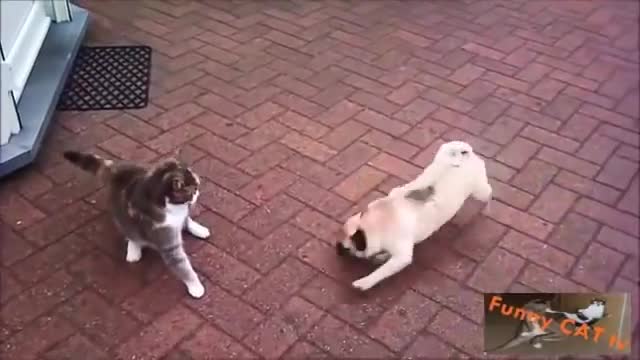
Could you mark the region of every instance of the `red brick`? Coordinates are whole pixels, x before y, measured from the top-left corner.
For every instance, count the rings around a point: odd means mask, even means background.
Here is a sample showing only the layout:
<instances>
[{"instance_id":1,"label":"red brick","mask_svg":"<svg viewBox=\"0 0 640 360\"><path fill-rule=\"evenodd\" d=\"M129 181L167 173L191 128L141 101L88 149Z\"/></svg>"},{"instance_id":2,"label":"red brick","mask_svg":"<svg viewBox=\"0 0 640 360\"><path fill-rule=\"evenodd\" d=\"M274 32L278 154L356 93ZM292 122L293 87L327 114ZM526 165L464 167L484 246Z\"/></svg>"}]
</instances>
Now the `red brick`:
<instances>
[{"instance_id":1,"label":"red brick","mask_svg":"<svg viewBox=\"0 0 640 360\"><path fill-rule=\"evenodd\" d=\"M571 207L578 197L578 195L574 193L554 185L550 184L538 198L529 210L531 213L551 222L558 222Z\"/></svg>"},{"instance_id":2,"label":"red brick","mask_svg":"<svg viewBox=\"0 0 640 360\"><path fill-rule=\"evenodd\" d=\"M255 129L256 128L284 111L285 111L285 108L272 102L266 102L246 112L239 117L237 121L241 124L249 128Z\"/></svg>"},{"instance_id":3,"label":"red brick","mask_svg":"<svg viewBox=\"0 0 640 360\"><path fill-rule=\"evenodd\" d=\"M235 164L250 155L248 151L230 142L212 134L207 133L197 138L190 143L221 160L229 164Z\"/></svg>"},{"instance_id":4,"label":"red brick","mask_svg":"<svg viewBox=\"0 0 640 360\"><path fill-rule=\"evenodd\" d=\"M374 156L379 152L372 147L367 145L362 142L356 142L351 145L338 154L329 161L327 162L327 166L343 173L349 173L354 171L370 160Z\"/></svg>"},{"instance_id":5,"label":"red brick","mask_svg":"<svg viewBox=\"0 0 640 360\"><path fill-rule=\"evenodd\" d=\"M196 330L195 334L184 339L178 346L180 355L176 355L176 359L220 358L231 359L252 359L257 357L231 337L218 330L212 326L205 324ZM172 352L176 351L175 348ZM168 359L167 357L162 359Z\"/></svg>"},{"instance_id":6,"label":"red brick","mask_svg":"<svg viewBox=\"0 0 640 360\"><path fill-rule=\"evenodd\" d=\"M92 359L101 360L108 360L109 358L105 352L100 349L85 337L79 334L75 334L46 351L42 356L42 359L46 360L69 359L73 359L72 354L79 356L86 356ZM58 336L59 336L65 333L59 333Z\"/></svg>"},{"instance_id":7,"label":"red brick","mask_svg":"<svg viewBox=\"0 0 640 360\"><path fill-rule=\"evenodd\" d=\"M427 116L438 108L438 105L426 100L419 98L413 100L402 109L397 112L393 115L394 118L406 123L413 124L419 123L424 120L426 116Z\"/></svg>"},{"instance_id":8,"label":"red brick","mask_svg":"<svg viewBox=\"0 0 640 360\"><path fill-rule=\"evenodd\" d=\"M317 139L321 137L329 131L329 128L310 119L291 111L285 113L277 116L278 121L291 128L299 132L304 135L309 137L313 139Z\"/></svg>"},{"instance_id":9,"label":"red brick","mask_svg":"<svg viewBox=\"0 0 640 360\"><path fill-rule=\"evenodd\" d=\"M243 170L247 173L253 176L257 176L263 174L289 158L294 153L292 149L280 143L271 143L238 164L237 167ZM309 139L300 137L304 141L308 140L313 142L310 144L295 144L295 146L304 146L309 145L309 148L304 148L305 151L318 150L313 147L316 143Z\"/></svg>"},{"instance_id":10,"label":"red brick","mask_svg":"<svg viewBox=\"0 0 640 360\"><path fill-rule=\"evenodd\" d=\"M283 355L283 358L292 359L304 358L305 359L313 359L324 358L329 359L330 355L325 352L321 350L316 346L306 341L297 341L294 345L290 347L288 351Z\"/></svg>"},{"instance_id":11,"label":"red brick","mask_svg":"<svg viewBox=\"0 0 640 360\"><path fill-rule=\"evenodd\" d=\"M287 192L290 195L298 199L302 202L330 216L336 217L350 207L350 203L342 198L335 195L306 180L299 180L298 182L290 187Z\"/></svg>"},{"instance_id":12,"label":"red brick","mask_svg":"<svg viewBox=\"0 0 640 360\"><path fill-rule=\"evenodd\" d=\"M381 170L391 174L394 174L404 180L408 181L412 180L423 171L421 169L414 165L384 153L381 153L371 160L368 164Z\"/></svg>"},{"instance_id":13,"label":"red brick","mask_svg":"<svg viewBox=\"0 0 640 360\"><path fill-rule=\"evenodd\" d=\"M460 313L477 323L481 323L483 316L483 299L481 294L465 288L460 284L432 270L425 271L419 281L415 286L415 290L439 303Z\"/></svg>"},{"instance_id":14,"label":"red brick","mask_svg":"<svg viewBox=\"0 0 640 360\"><path fill-rule=\"evenodd\" d=\"M266 145L283 137L289 130L283 125L274 121L269 121L260 125L251 132L243 136L236 140L236 143L250 150L256 150Z\"/></svg>"},{"instance_id":15,"label":"red brick","mask_svg":"<svg viewBox=\"0 0 640 360\"><path fill-rule=\"evenodd\" d=\"M313 101L328 108L342 101L356 91L356 89L350 86L346 85L342 83L335 83L328 87L323 90L312 98Z\"/></svg>"},{"instance_id":16,"label":"red brick","mask_svg":"<svg viewBox=\"0 0 640 360\"><path fill-rule=\"evenodd\" d=\"M157 157L156 153L127 137L121 135L117 135L97 145L102 149L113 155L117 158L133 162L146 163L151 161ZM95 179L91 182L97 186Z\"/></svg>"},{"instance_id":17,"label":"red brick","mask_svg":"<svg viewBox=\"0 0 640 360\"><path fill-rule=\"evenodd\" d=\"M148 124L145 122L135 117L124 114L126 115L117 116L108 120L106 124L117 130L130 138L139 140L140 141L147 141L157 136L162 131L157 128Z\"/></svg>"},{"instance_id":18,"label":"red brick","mask_svg":"<svg viewBox=\"0 0 640 360\"><path fill-rule=\"evenodd\" d=\"M124 358L147 357L158 358L165 354L182 339L197 328L202 321L191 311L182 305L178 305L167 313L159 317L139 333L132 337L117 350L118 356ZM171 328L169 333L165 330Z\"/></svg>"},{"instance_id":19,"label":"red brick","mask_svg":"<svg viewBox=\"0 0 640 360\"><path fill-rule=\"evenodd\" d=\"M545 145L552 147L565 152L573 153L580 147L579 143L573 140L560 136L555 133L542 129L531 126L528 126L522 131L521 136L525 137L538 142Z\"/></svg>"},{"instance_id":20,"label":"red brick","mask_svg":"<svg viewBox=\"0 0 640 360\"><path fill-rule=\"evenodd\" d=\"M498 144L505 145L511 142L516 136L524 126L524 123L507 116L501 116L494 121L482 134L482 136Z\"/></svg>"},{"instance_id":21,"label":"red brick","mask_svg":"<svg viewBox=\"0 0 640 360\"><path fill-rule=\"evenodd\" d=\"M575 259L574 257L560 250L512 230L505 236L500 245L506 249L560 274L566 274L574 263Z\"/></svg>"},{"instance_id":22,"label":"red brick","mask_svg":"<svg viewBox=\"0 0 640 360\"><path fill-rule=\"evenodd\" d=\"M280 142L292 149L315 160L323 162L327 160L337 153L336 151L312 139L294 132L291 132L281 139Z\"/></svg>"},{"instance_id":23,"label":"red brick","mask_svg":"<svg viewBox=\"0 0 640 360\"><path fill-rule=\"evenodd\" d=\"M146 145L155 151L161 154L168 154L189 141L204 133L204 130L200 128L187 123L186 123L168 131L150 141L146 142Z\"/></svg>"},{"instance_id":24,"label":"red brick","mask_svg":"<svg viewBox=\"0 0 640 360\"><path fill-rule=\"evenodd\" d=\"M35 225L30 227L24 231L24 235L25 239L30 241L35 244L42 246L49 244L59 239L69 233L78 228L91 219L97 216L98 212L94 208L80 202L79 201L52 215ZM63 228L59 224L66 224Z\"/></svg>"},{"instance_id":25,"label":"red brick","mask_svg":"<svg viewBox=\"0 0 640 360\"><path fill-rule=\"evenodd\" d=\"M537 158L557 166L576 173L579 175L589 178L593 177L599 171L599 167L583 160L578 159L572 156L544 146L537 154Z\"/></svg>"},{"instance_id":26,"label":"red brick","mask_svg":"<svg viewBox=\"0 0 640 360\"><path fill-rule=\"evenodd\" d=\"M205 110L201 107L193 103L188 103L179 105L173 108L159 116L154 119L153 124L158 127L166 131L174 127L189 121L204 112Z\"/></svg>"},{"instance_id":27,"label":"red brick","mask_svg":"<svg viewBox=\"0 0 640 360\"><path fill-rule=\"evenodd\" d=\"M337 150L342 150L366 133L369 129L368 127L356 121L348 120L331 131L322 138L321 142Z\"/></svg>"},{"instance_id":28,"label":"red brick","mask_svg":"<svg viewBox=\"0 0 640 360\"><path fill-rule=\"evenodd\" d=\"M286 170L279 168L273 168L251 182L241 189L239 192L244 198L249 200L256 204L261 204L265 201L269 200L273 197L287 188L297 180L297 176Z\"/></svg>"},{"instance_id":29,"label":"red brick","mask_svg":"<svg viewBox=\"0 0 640 360\"><path fill-rule=\"evenodd\" d=\"M380 341L394 351L399 351L405 347L427 324L440 308L438 304L422 296L409 289L400 299L397 303L383 314L368 332L370 336Z\"/></svg>"},{"instance_id":30,"label":"red brick","mask_svg":"<svg viewBox=\"0 0 640 360\"><path fill-rule=\"evenodd\" d=\"M196 268L209 279L213 281L219 286L237 296L242 293L260 278L259 274L255 271L231 256L211 245L207 244L200 248L198 252L191 256L192 265Z\"/></svg>"},{"instance_id":31,"label":"red brick","mask_svg":"<svg viewBox=\"0 0 640 360\"><path fill-rule=\"evenodd\" d=\"M421 335L407 348L403 354L403 359L420 359L432 357L441 359L448 358L463 358L462 354L451 346L443 342L438 337L428 334L426 335Z\"/></svg>"},{"instance_id":32,"label":"red brick","mask_svg":"<svg viewBox=\"0 0 640 360\"><path fill-rule=\"evenodd\" d=\"M596 222L576 213L570 212L561 223L556 226L547 243L549 243L574 255L579 255L593 238L599 226Z\"/></svg>"},{"instance_id":33,"label":"red brick","mask_svg":"<svg viewBox=\"0 0 640 360\"><path fill-rule=\"evenodd\" d=\"M469 63L456 70L449 78L450 80L457 83L465 86L468 85L476 79L482 76L485 70L482 68Z\"/></svg>"},{"instance_id":34,"label":"red brick","mask_svg":"<svg viewBox=\"0 0 640 360\"><path fill-rule=\"evenodd\" d=\"M306 208L292 220L293 224L320 239L331 243L334 239L334 234L340 229L342 225L326 216L310 208Z\"/></svg>"},{"instance_id":35,"label":"red brick","mask_svg":"<svg viewBox=\"0 0 640 360\"><path fill-rule=\"evenodd\" d=\"M250 265L261 273L266 274L279 264L291 253L302 244L309 239L309 235L288 224L284 224L268 236L255 244L239 256L240 259Z\"/></svg>"},{"instance_id":36,"label":"red brick","mask_svg":"<svg viewBox=\"0 0 640 360\"><path fill-rule=\"evenodd\" d=\"M299 176L303 177L312 182L326 189L333 187L342 177L342 173L321 165L314 161L298 154L295 154L282 164L284 168Z\"/></svg>"},{"instance_id":37,"label":"red brick","mask_svg":"<svg viewBox=\"0 0 640 360\"><path fill-rule=\"evenodd\" d=\"M387 177L387 174L365 165L348 177L334 188L334 191L345 198L352 201L356 201L373 189Z\"/></svg>"},{"instance_id":38,"label":"red brick","mask_svg":"<svg viewBox=\"0 0 640 360\"><path fill-rule=\"evenodd\" d=\"M639 166L637 162L630 161L616 156L614 156L605 163L600 173L595 179L600 182L622 190L627 189L631 183L632 179L638 172Z\"/></svg>"},{"instance_id":39,"label":"red brick","mask_svg":"<svg viewBox=\"0 0 640 360\"><path fill-rule=\"evenodd\" d=\"M556 119L518 105L513 105L506 111L506 115L510 116L516 119L530 124L534 126L548 130L553 132L558 130L561 126L562 122Z\"/></svg>"},{"instance_id":40,"label":"red brick","mask_svg":"<svg viewBox=\"0 0 640 360\"><path fill-rule=\"evenodd\" d=\"M283 307L282 312L274 315L261 324L251 333L247 337L245 341L255 352L267 358L278 358L292 345L310 329L322 317L323 313L318 309L309 303L295 296Z\"/></svg>"},{"instance_id":41,"label":"red brick","mask_svg":"<svg viewBox=\"0 0 640 360\"><path fill-rule=\"evenodd\" d=\"M460 348L464 351L475 356L480 356L483 349L483 328L463 318L457 314L447 309L440 311L429 327L429 331L439 334L446 341L452 343L459 344Z\"/></svg>"},{"instance_id":42,"label":"red brick","mask_svg":"<svg viewBox=\"0 0 640 360\"><path fill-rule=\"evenodd\" d=\"M597 133L594 133L582 146L576 154L579 157L595 163L602 164L605 162L618 146L618 142L612 139Z\"/></svg>"},{"instance_id":43,"label":"red brick","mask_svg":"<svg viewBox=\"0 0 640 360\"><path fill-rule=\"evenodd\" d=\"M283 89L291 92L299 96L307 98L313 97L314 95L318 93L318 89L312 86L298 80L293 77L286 75L282 75L272 81L273 84Z\"/></svg>"},{"instance_id":44,"label":"red brick","mask_svg":"<svg viewBox=\"0 0 640 360\"><path fill-rule=\"evenodd\" d=\"M419 150L419 148L402 140L394 138L389 135L383 133L376 130L372 130L361 139L365 143L384 150L392 155L408 160L414 156ZM417 139L420 135L413 136Z\"/></svg>"},{"instance_id":45,"label":"red brick","mask_svg":"<svg viewBox=\"0 0 640 360\"><path fill-rule=\"evenodd\" d=\"M637 121L637 120L620 114L604 109L601 107L589 104L585 104L580 108L579 112L599 120L610 124L616 126L633 131L637 132L640 126Z\"/></svg>"},{"instance_id":46,"label":"red brick","mask_svg":"<svg viewBox=\"0 0 640 360\"><path fill-rule=\"evenodd\" d=\"M531 62L524 67L515 77L526 82L535 83L539 81L544 78L547 74L553 70L552 68L546 65L535 62ZM507 63L511 55L504 61Z\"/></svg>"},{"instance_id":47,"label":"red brick","mask_svg":"<svg viewBox=\"0 0 640 360\"><path fill-rule=\"evenodd\" d=\"M343 100L330 108L318 116L316 120L329 126L333 126L341 124L361 111L362 107L347 100Z\"/></svg>"},{"instance_id":48,"label":"red brick","mask_svg":"<svg viewBox=\"0 0 640 360\"><path fill-rule=\"evenodd\" d=\"M534 197L527 193L509 185L498 180L490 181L493 189L492 198L503 202L509 205L517 208L521 210L526 210L533 201Z\"/></svg>"},{"instance_id":49,"label":"red brick","mask_svg":"<svg viewBox=\"0 0 640 360\"><path fill-rule=\"evenodd\" d=\"M70 336L74 331L73 327L66 321L60 317L42 316L23 330L12 337L8 339L4 339L2 346L0 348L0 357L8 359L40 359L39 354L48 348Z\"/></svg>"},{"instance_id":50,"label":"red brick","mask_svg":"<svg viewBox=\"0 0 640 360\"><path fill-rule=\"evenodd\" d=\"M6 192L2 198L0 205L0 219L7 224L18 230L23 229L35 224L39 221L45 218L45 214L24 198L16 193L10 193Z\"/></svg>"},{"instance_id":51,"label":"red brick","mask_svg":"<svg viewBox=\"0 0 640 360\"><path fill-rule=\"evenodd\" d=\"M609 249L596 243L592 243L586 251L580 258L572 273L571 279L584 284L598 291L605 291L614 278L624 261L624 255Z\"/></svg>"},{"instance_id":52,"label":"red brick","mask_svg":"<svg viewBox=\"0 0 640 360\"><path fill-rule=\"evenodd\" d=\"M281 224L285 222L295 214L302 210L304 204L283 193L273 198L259 207L253 210L239 221L238 225L249 231L259 237L262 237L267 235Z\"/></svg>"},{"instance_id":53,"label":"red brick","mask_svg":"<svg viewBox=\"0 0 640 360\"><path fill-rule=\"evenodd\" d=\"M432 88L426 91L423 95L424 98L432 102L455 111L463 113L467 113L474 107L473 104L456 96L451 95Z\"/></svg>"},{"instance_id":54,"label":"red brick","mask_svg":"<svg viewBox=\"0 0 640 360\"><path fill-rule=\"evenodd\" d=\"M558 168L554 166L538 160L536 159L532 159L527 164L512 180L511 183L515 186L534 194L539 194L554 177L558 171Z\"/></svg>"},{"instance_id":55,"label":"red brick","mask_svg":"<svg viewBox=\"0 0 640 360\"><path fill-rule=\"evenodd\" d=\"M540 111L546 106L546 101L521 93L517 91L501 87L498 87L493 95L498 98L502 99L506 101L529 109L533 111Z\"/></svg>"},{"instance_id":56,"label":"red brick","mask_svg":"<svg viewBox=\"0 0 640 360\"><path fill-rule=\"evenodd\" d=\"M9 302L3 305L0 311L4 324L10 328L15 330L25 328L25 326L40 316L48 312L61 303L73 296L79 289L79 285L63 270L54 273L44 281L15 297Z\"/></svg>"},{"instance_id":57,"label":"red brick","mask_svg":"<svg viewBox=\"0 0 640 360\"><path fill-rule=\"evenodd\" d=\"M628 257L628 258L621 272L621 276L625 277L630 280L637 282L640 278L640 262L637 257Z\"/></svg>"},{"instance_id":58,"label":"red brick","mask_svg":"<svg viewBox=\"0 0 640 360\"><path fill-rule=\"evenodd\" d=\"M92 291L84 291L73 298L62 307L61 313L80 329L106 348L119 343L127 339L136 331L139 326L138 322L129 317L127 313L118 307L111 305Z\"/></svg>"},{"instance_id":59,"label":"red brick","mask_svg":"<svg viewBox=\"0 0 640 360\"><path fill-rule=\"evenodd\" d=\"M452 231L452 234L447 233L448 229L457 230L452 227L444 227L430 237L431 246L425 247L415 248L414 257L417 262L426 266L437 270L455 279L460 280L466 279L476 265L475 261L468 258L449 248L448 243L451 238L455 238L455 231Z\"/></svg>"},{"instance_id":60,"label":"red brick","mask_svg":"<svg viewBox=\"0 0 640 360\"><path fill-rule=\"evenodd\" d=\"M486 128L486 124L462 114L449 110L445 109L441 109L432 114L433 118L447 124L458 128L478 136Z\"/></svg>"},{"instance_id":61,"label":"red brick","mask_svg":"<svg viewBox=\"0 0 640 360\"><path fill-rule=\"evenodd\" d=\"M560 134L566 137L572 138L579 141L582 141L588 138L595 128L599 125L599 121L591 117L579 113L575 113L566 122L560 130Z\"/></svg>"},{"instance_id":62,"label":"red brick","mask_svg":"<svg viewBox=\"0 0 640 360\"><path fill-rule=\"evenodd\" d=\"M640 178L636 177L629 187L627 191L619 202L617 208L634 214L636 215L640 215L640 186L639 179Z\"/></svg>"},{"instance_id":63,"label":"red brick","mask_svg":"<svg viewBox=\"0 0 640 360\"><path fill-rule=\"evenodd\" d=\"M562 94L558 94L552 101L543 108L542 113L552 118L559 119L565 121L569 119L577 110L583 103L579 100ZM563 134L563 135L571 137L570 134Z\"/></svg>"},{"instance_id":64,"label":"red brick","mask_svg":"<svg viewBox=\"0 0 640 360\"><path fill-rule=\"evenodd\" d=\"M421 85L415 83L409 82L400 87L389 94L386 99L400 105L406 105L419 96L425 89L425 87Z\"/></svg>"},{"instance_id":65,"label":"red brick","mask_svg":"<svg viewBox=\"0 0 640 360\"><path fill-rule=\"evenodd\" d=\"M540 292L589 292L589 289L588 289L552 272L534 264L528 264L524 269L520 277L520 282L527 286Z\"/></svg>"},{"instance_id":66,"label":"red brick","mask_svg":"<svg viewBox=\"0 0 640 360\"><path fill-rule=\"evenodd\" d=\"M480 260L485 258L490 252L494 245L498 243L506 231L506 227L484 216L481 216L474 219L473 222L464 228L459 236L453 242L454 248L458 251L474 259Z\"/></svg>"},{"instance_id":67,"label":"red brick","mask_svg":"<svg viewBox=\"0 0 640 360\"><path fill-rule=\"evenodd\" d=\"M623 129L607 124L601 124L598 131L604 135L630 145L634 147L640 147L640 140L637 135L637 133L632 131Z\"/></svg>"},{"instance_id":68,"label":"red brick","mask_svg":"<svg viewBox=\"0 0 640 360\"><path fill-rule=\"evenodd\" d=\"M389 357L393 354L381 345L367 337L357 332L347 324L329 315L324 318L315 326L310 331L307 336L308 340L320 348L335 357L345 357L347 356L361 358L384 359Z\"/></svg>"},{"instance_id":69,"label":"red brick","mask_svg":"<svg viewBox=\"0 0 640 360\"><path fill-rule=\"evenodd\" d=\"M478 102L483 100L490 96L494 92L497 87L497 85L491 82L486 81L481 78L477 79L463 89L458 95L465 100L472 102Z\"/></svg>"},{"instance_id":70,"label":"red brick","mask_svg":"<svg viewBox=\"0 0 640 360\"><path fill-rule=\"evenodd\" d=\"M199 198L199 203L205 207L233 221L237 221L255 208L252 204L236 195L212 183L206 183L200 188L201 194Z\"/></svg>"},{"instance_id":71,"label":"red brick","mask_svg":"<svg viewBox=\"0 0 640 360\"><path fill-rule=\"evenodd\" d=\"M637 257L640 253L638 246L639 245L637 239L611 228L605 225L598 234L596 239L603 244L624 254Z\"/></svg>"},{"instance_id":72,"label":"red brick","mask_svg":"<svg viewBox=\"0 0 640 360\"><path fill-rule=\"evenodd\" d=\"M484 292L504 292L514 280L517 276L519 272L524 266L525 260L499 248L495 248L475 270L467 282L472 288Z\"/></svg>"},{"instance_id":73,"label":"red brick","mask_svg":"<svg viewBox=\"0 0 640 360\"><path fill-rule=\"evenodd\" d=\"M553 227L550 223L529 214L503 204L497 201L493 201L489 209L485 208L483 212L485 215L490 217L499 222L512 227L529 235L539 239L545 239L546 237L551 231Z\"/></svg>"},{"instance_id":74,"label":"red brick","mask_svg":"<svg viewBox=\"0 0 640 360\"><path fill-rule=\"evenodd\" d=\"M520 137L517 137L496 156L496 159L510 166L517 168L522 168L526 164L528 160L536 154L540 148L540 145Z\"/></svg>"},{"instance_id":75,"label":"red brick","mask_svg":"<svg viewBox=\"0 0 640 360\"><path fill-rule=\"evenodd\" d=\"M545 78L537 83L530 91L530 95L549 101L553 100L567 85L562 82L549 78Z\"/></svg>"},{"instance_id":76,"label":"red brick","mask_svg":"<svg viewBox=\"0 0 640 360\"><path fill-rule=\"evenodd\" d=\"M613 205L617 200L620 194L618 190L571 173L567 171L563 170L553 179L555 183L561 186L597 200L606 204Z\"/></svg>"},{"instance_id":77,"label":"red brick","mask_svg":"<svg viewBox=\"0 0 640 360\"><path fill-rule=\"evenodd\" d=\"M635 236L640 236L640 230L638 224L639 219L635 217L594 201L582 197L575 206L576 211L584 215L608 225L616 229Z\"/></svg>"},{"instance_id":78,"label":"red brick","mask_svg":"<svg viewBox=\"0 0 640 360\"><path fill-rule=\"evenodd\" d=\"M409 130L410 126L402 122L397 120L391 119L377 112L366 109L358 114L355 118L362 123L370 127L375 128L381 131L389 134L393 136L399 136L403 134Z\"/></svg>"},{"instance_id":79,"label":"red brick","mask_svg":"<svg viewBox=\"0 0 640 360\"><path fill-rule=\"evenodd\" d=\"M8 226L1 222L0 223L0 236L2 239L2 251L0 255L1 257L3 266L9 266L19 260L23 259L35 251L30 243L26 241Z\"/></svg>"},{"instance_id":80,"label":"red brick","mask_svg":"<svg viewBox=\"0 0 640 360\"><path fill-rule=\"evenodd\" d=\"M21 281L28 284L33 284L39 281L58 270L59 270L91 248L91 244L84 239L72 234L52 244L41 251L36 253L12 266L12 269Z\"/></svg>"}]
</instances>

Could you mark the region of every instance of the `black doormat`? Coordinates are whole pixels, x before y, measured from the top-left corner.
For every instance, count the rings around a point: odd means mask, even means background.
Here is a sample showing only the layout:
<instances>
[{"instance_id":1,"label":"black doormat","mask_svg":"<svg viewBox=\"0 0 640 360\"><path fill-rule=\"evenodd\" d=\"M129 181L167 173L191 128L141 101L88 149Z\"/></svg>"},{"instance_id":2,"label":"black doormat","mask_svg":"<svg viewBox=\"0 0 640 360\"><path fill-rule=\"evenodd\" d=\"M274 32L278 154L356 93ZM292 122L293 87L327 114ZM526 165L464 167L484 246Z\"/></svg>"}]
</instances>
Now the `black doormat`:
<instances>
[{"instance_id":1,"label":"black doormat","mask_svg":"<svg viewBox=\"0 0 640 360\"><path fill-rule=\"evenodd\" d=\"M147 46L117 46L95 47L82 46L79 50L72 69L64 88L57 106L58 110L71 110L78 111L101 110L137 109L146 107L148 102L151 64L151 48Z\"/></svg>"}]
</instances>

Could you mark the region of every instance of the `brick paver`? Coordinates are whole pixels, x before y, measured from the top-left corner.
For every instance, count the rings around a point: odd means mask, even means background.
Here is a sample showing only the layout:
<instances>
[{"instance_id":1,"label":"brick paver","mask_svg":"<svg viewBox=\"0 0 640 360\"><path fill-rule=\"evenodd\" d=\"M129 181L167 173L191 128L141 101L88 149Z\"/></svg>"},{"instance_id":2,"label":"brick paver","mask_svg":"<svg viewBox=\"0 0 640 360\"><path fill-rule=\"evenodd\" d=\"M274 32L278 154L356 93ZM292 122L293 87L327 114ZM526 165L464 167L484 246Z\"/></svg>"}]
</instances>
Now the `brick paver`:
<instances>
[{"instance_id":1,"label":"brick paver","mask_svg":"<svg viewBox=\"0 0 640 360\"><path fill-rule=\"evenodd\" d=\"M638 309L638 157L638 3L633 1L201 1L81 1L94 15L88 38L91 43L145 43L155 48L150 106L142 110L58 114L36 164L2 183L0 210L2 244L1 355L6 359L119 358L169 359L310 357L473 356L481 352L482 291L630 291ZM486 160L497 198L489 210L470 202L446 228L416 249L416 263L363 296L348 285L369 269L337 257L332 246L343 220L358 207L416 175L429 162L439 144L450 139L467 139ZM206 180L196 216L214 230L207 242L187 239L188 250L209 291L203 300L192 300L153 254L134 265L124 263L124 247L104 211L104 191L92 179L62 161L61 152L66 149L91 150L110 157L150 162L178 151Z\"/></svg>"}]
</instances>

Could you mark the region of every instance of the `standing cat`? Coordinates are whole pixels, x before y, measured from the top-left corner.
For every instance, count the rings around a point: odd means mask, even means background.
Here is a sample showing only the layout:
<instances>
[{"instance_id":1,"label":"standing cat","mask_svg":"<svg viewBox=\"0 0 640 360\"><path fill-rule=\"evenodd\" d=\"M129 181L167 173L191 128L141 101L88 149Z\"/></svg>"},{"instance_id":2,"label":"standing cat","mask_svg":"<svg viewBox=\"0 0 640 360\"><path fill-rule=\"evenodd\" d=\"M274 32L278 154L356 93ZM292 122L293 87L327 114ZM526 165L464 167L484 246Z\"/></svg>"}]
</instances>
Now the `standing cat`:
<instances>
[{"instance_id":1,"label":"standing cat","mask_svg":"<svg viewBox=\"0 0 640 360\"><path fill-rule=\"evenodd\" d=\"M66 151L63 157L84 170L96 175L106 183L109 189L109 201L115 224L123 234L127 243L126 261L130 263L140 261L143 248L148 247L158 251L166 265L186 286L189 294L196 299L204 295L205 290L198 276L195 272L183 247L182 230L185 229L196 237L204 239L210 236L210 230L189 217L189 209L198 199L200 181L198 176L187 167L174 160L169 160L150 169L135 165L122 163L118 164L95 155L71 151Z\"/></svg>"}]
</instances>

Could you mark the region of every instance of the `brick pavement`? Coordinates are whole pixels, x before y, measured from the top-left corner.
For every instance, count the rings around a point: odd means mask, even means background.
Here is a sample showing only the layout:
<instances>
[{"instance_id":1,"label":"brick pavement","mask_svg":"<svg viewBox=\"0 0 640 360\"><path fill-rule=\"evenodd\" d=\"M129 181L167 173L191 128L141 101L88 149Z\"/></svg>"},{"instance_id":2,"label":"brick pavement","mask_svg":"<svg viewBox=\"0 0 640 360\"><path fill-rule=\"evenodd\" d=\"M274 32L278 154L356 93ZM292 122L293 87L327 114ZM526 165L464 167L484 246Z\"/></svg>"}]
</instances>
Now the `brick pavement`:
<instances>
[{"instance_id":1,"label":"brick pavement","mask_svg":"<svg viewBox=\"0 0 640 360\"><path fill-rule=\"evenodd\" d=\"M146 43L154 48L152 101L148 108L131 112L60 113L35 165L3 182L0 198L2 236L1 355L10 359L113 358L177 359L279 357L362 357L479 355L482 345L482 291L631 291L637 309L639 184L637 3L630 1L341 1L295 2L83 1L95 16L88 36L92 43ZM453 222L417 249L415 265L365 295L356 294L347 285L368 269L337 259L332 248L341 221L355 209L421 171L442 141L465 138L486 158L497 198L489 213L470 202ZM206 278L207 296L194 302L151 253L139 264L125 264L123 246L104 212L104 193L94 181L60 160L63 149L93 150L111 157L150 162L176 151L206 179L197 217L215 231L209 242L186 239L196 267Z\"/></svg>"}]
</instances>

